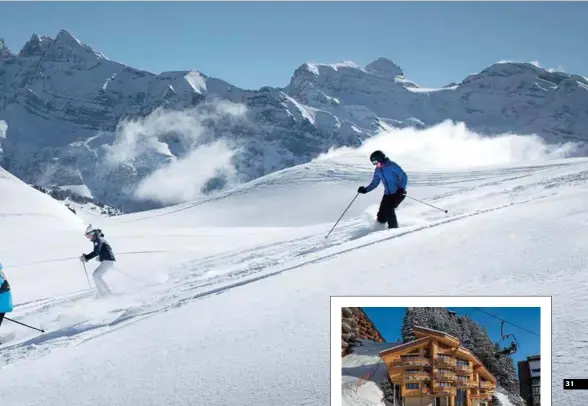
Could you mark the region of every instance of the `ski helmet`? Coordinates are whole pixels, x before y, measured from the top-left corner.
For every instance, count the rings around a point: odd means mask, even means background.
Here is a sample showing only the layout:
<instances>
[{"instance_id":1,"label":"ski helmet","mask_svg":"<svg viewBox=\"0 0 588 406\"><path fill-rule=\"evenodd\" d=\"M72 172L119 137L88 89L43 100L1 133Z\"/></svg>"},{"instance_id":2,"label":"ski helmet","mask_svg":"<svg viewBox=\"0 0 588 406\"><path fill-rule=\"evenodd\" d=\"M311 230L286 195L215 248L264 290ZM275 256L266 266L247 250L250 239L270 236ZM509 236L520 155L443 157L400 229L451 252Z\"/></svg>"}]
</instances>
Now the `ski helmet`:
<instances>
[{"instance_id":1,"label":"ski helmet","mask_svg":"<svg viewBox=\"0 0 588 406\"><path fill-rule=\"evenodd\" d=\"M96 235L99 230L93 228L92 224L91 224L86 228L85 235L88 238L92 238Z\"/></svg>"},{"instance_id":2,"label":"ski helmet","mask_svg":"<svg viewBox=\"0 0 588 406\"><path fill-rule=\"evenodd\" d=\"M375 165L379 163L382 163L386 159L386 155L381 151L379 150L375 150L370 156L370 161Z\"/></svg>"}]
</instances>

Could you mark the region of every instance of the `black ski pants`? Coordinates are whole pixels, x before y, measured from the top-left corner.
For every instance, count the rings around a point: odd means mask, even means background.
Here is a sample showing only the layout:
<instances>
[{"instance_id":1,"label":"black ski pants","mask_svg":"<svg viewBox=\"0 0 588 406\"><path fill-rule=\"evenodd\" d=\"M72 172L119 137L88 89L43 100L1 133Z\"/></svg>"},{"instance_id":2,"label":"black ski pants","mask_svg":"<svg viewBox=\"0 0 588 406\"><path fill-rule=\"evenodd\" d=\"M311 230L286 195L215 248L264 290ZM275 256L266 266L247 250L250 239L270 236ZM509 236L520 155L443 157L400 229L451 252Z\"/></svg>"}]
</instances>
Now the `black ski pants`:
<instances>
[{"instance_id":1,"label":"black ski pants","mask_svg":"<svg viewBox=\"0 0 588 406\"><path fill-rule=\"evenodd\" d=\"M388 222L388 228L398 228L398 223L396 213L395 211L403 200L405 199L405 194L398 193L394 194L383 195L377 215L377 221L383 224Z\"/></svg>"},{"instance_id":2,"label":"black ski pants","mask_svg":"<svg viewBox=\"0 0 588 406\"><path fill-rule=\"evenodd\" d=\"M0 327L1 325L5 315L5 313L0 313Z\"/></svg>"}]
</instances>

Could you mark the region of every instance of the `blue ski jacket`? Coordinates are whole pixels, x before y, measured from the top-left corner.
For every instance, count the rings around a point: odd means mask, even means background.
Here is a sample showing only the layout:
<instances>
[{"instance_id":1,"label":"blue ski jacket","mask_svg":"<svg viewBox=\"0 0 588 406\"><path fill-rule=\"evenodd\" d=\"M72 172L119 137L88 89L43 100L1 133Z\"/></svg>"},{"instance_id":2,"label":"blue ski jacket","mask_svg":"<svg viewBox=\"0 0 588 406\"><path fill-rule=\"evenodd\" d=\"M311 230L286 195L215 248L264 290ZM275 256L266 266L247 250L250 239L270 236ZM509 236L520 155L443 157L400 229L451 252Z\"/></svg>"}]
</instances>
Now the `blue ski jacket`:
<instances>
[{"instance_id":1,"label":"blue ski jacket","mask_svg":"<svg viewBox=\"0 0 588 406\"><path fill-rule=\"evenodd\" d=\"M396 194L398 188L406 189L408 181L407 175L399 165L387 158L386 159L383 164L375 169L372 181L366 188L367 192L370 192L376 188L382 180L385 190L384 195Z\"/></svg>"},{"instance_id":2,"label":"blue ski jacket","mask_svg":"<svg viewBox=\"0 0 588 406\"><path fill-rule=\"evenodd\" d=\"M0 313L12 312L13 308L12 296L11 292L10 287L2 270L2 266L0 264Z\"/></svg>"}]
</instances>

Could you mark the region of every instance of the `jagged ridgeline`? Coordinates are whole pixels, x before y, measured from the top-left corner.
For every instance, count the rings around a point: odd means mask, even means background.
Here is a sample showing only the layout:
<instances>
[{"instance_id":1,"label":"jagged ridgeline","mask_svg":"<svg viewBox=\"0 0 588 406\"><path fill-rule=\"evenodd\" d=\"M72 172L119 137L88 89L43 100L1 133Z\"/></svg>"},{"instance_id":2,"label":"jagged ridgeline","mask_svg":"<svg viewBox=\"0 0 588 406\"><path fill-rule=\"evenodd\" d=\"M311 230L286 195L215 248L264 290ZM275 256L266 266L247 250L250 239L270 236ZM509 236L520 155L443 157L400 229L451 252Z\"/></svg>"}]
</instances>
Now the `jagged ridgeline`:
<instances>
[{"instance_id":1,"label":"jagged ridgeline","mask_svg":"<svg viewBox=\"0 0 588 406\"><path fill-rule=\"evenodd\" d=\"M402 337L403 343L417 339L412 330L413 325L442 331L459 339L462 346L473 352L484 364L489 371L496 377L499 385L511 394L516 396L520 393L516 370L512 358L502 355L497 358L495 354L499 349L498 345L490 338L485 328L476 323L466 316L460 316L450 312L445 308L423 307L408 307L404 317L402 329ZM525 405L520 403L515 399L511 399L512 404Z\"/></svg>"},{"instance_id":2,"label":"jagged ridgeline","mask_svg":"<svg viewBox=\"0 0 588 406\"><path fill-rule=\"evenodd\" d=\"M139 186L158 171L182 161L204 146L222 145L235 153L212 174L202 185L190 178L179 189L195 188L195 194L206 194L286 168L305 163L337 146L357 147L375 134L401 128L428 128L448 120L466 124L469 129L488 136L504 133L536 134L550 143L587 141L585 128L588 122L588 80L580 75L549 71L528 63L497 63L460 81L438 89L424 88L409 80L399 65L385 58L380 58L362 67L351 62L332 64L302 63L292 74L286 86L243 89L225 81L195 70L150 73L114 61L80 41L66 30L60 30L54 38L34 34L18 53L12 53L0 38L0 165L27 183L45 186L75 186L87 188L96 200L126 212L148 210L189 200L194 196L177 198L156 184L139 194Z\"/></svg>"}]
</instances>

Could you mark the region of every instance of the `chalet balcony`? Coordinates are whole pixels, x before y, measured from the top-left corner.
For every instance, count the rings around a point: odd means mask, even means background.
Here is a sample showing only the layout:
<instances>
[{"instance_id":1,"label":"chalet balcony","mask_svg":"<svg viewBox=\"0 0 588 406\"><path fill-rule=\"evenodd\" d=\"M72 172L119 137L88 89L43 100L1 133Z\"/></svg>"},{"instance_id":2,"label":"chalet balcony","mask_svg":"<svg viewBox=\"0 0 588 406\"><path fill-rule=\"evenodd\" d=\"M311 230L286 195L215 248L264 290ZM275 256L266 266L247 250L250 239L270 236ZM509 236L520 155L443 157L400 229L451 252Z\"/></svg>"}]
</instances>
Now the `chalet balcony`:
<instances>
[{"instance_id":1,"label":"chalet balcony","mask_svg":"<svg viewBox=\"0 0 588 406\"><path fill-rule=\"evenodd\" d=\"M479 394L470 394L470 397L471 399L482 400L486 399L490 400L492 399L492 395L490 394L483 394L477 393Z\"/></svg>"},{"instance_id":2,"label":"chalet balcony","mask_svg":"<svg viewBox=\"0 0 588 406\"><path fill-rule=\"evenodd\" d=\"M456 393L456 388L451 386L445 386L435 385L434 389L435 393L440 394L451 394L455 395Z\"/></svg>"},{"instance_id":3,"label":"chalet balcony","mask_svg":"<svg viewBox=\"0 0 588 406\"><path fill-rule=\"evenodd\" d=\"M406 357L394 361L394 366L430 366L431 364L431 360L427 358L423 357Z\"/></svg>"},{"instance_id":4,"label":"chalet balcony","mask_svg":"<svg viewBox=\"0 0 588 406\"><path fill-rule=\"evenodd\" d=\"M403 375L403 379L406 381L414 381L431 380L432 376L431 374L423 371L418 371L420 372L405 372Z\"/></svg>"},{"instance_id":5,"label":"chalet balcony","mask_svg":"<svg viewBox=\"0 0 588 406\"><path fill-rule=\"evenodd\" d=\"M462 375L468 375L472 373L472 367L468 365L464 365L456 364L455 368L455 372Z\"/></svg>"},{"instance_id":6,"label":"chalet balcony","mask_svg":"<svg viewBox=\"0 0 588 406\"><path fill-rule=\"evenodd\" d=\"M456 360L451 358L445 357L437 357L435 360L436 365L444 366L455 367L456 365Z\"/></svg>"},{"instance_id":7,"label":"chalet balcony","mask_svg":"<svg viewBox=\"0 0 588 406\"><path fill-rule=\"evenodd\" d=\"M478 382L473 380L468 380L458 379L456 385L459 388L477 388L478 386Z\"/></svg>"},{"instance_id":8,"label":"chalet balcony","mask_svg":"<svg viewBox=\"0 0 588 406\"><path fill-rule=\"evenodd\" d=\"M436 374L435 372L435 379L440 381L447 382L452 382L457 380L457 376L455 374L451 373L441 373L437 372Z\"/></svg>"},{"instance_id":9,"label":"chalet balcony","mask_svg":"<svg viewBox=\"0 0 588 406\"><path fill-rule=\"evenodd\" d=\"M482 380L479 384L479 387L483 389L494 389L495 387L492 383L488 382L484 382Z\"/></svg>"},{"instance_id":10,"label":"chalet balcony","mask_svg":"<svg viewBox=\"0 0 588 406\"><path fill-rule=\"evenodd\" d=\"M405 389L404 392L404 396L409 397L417 397L431 395L434 391L430 388L420 388L418 389Z\"/></svg>"}]
</instances>

